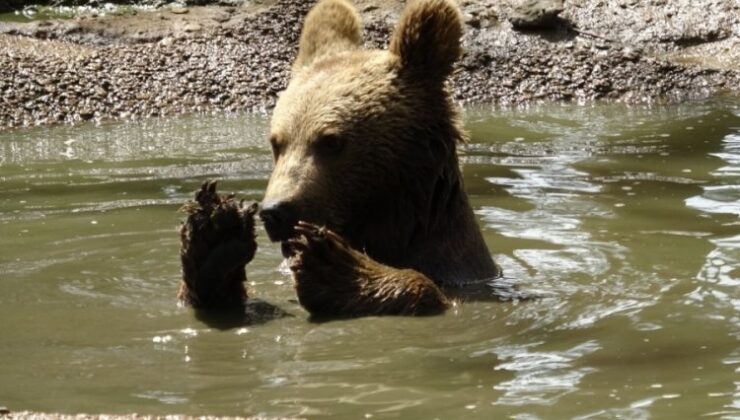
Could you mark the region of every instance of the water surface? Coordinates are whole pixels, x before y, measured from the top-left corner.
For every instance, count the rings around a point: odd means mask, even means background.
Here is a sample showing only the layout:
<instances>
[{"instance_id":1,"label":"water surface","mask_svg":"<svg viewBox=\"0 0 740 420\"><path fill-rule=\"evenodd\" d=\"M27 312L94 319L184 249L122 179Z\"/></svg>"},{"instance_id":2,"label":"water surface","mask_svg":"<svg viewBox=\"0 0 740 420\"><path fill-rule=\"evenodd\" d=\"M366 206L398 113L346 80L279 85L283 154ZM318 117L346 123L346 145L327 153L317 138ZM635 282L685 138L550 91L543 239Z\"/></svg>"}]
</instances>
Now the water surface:
<instances>
[{"instance_id":1,"label":"water surface","mask_svg":"<svg viewBox=\"0 0 740 420\"><path fill-rule=\"evenodd\" d=\"M265 116L244 115L187 117L130 123L27 129L0 133L0 403L14 409L62 412L297 416L351 418L580 418L740 418L740 100L737 96L656 108L630 108L620 105L539 107L528 110L468 110L465 119L472 139L461 150L466 187L491 250L509 278L548 297L530 302L466 302L443 316L430 318L368 318L315 324L296 303L290 279L281 272L279 251L260 230L258 257L248 266L250 294L274 303L293 315L263 324L224 329L196 318L191 310L177 307L179 207L206 178L221 178L223 190L259 201L271 169Z\"/></svg>"}]
</instances>

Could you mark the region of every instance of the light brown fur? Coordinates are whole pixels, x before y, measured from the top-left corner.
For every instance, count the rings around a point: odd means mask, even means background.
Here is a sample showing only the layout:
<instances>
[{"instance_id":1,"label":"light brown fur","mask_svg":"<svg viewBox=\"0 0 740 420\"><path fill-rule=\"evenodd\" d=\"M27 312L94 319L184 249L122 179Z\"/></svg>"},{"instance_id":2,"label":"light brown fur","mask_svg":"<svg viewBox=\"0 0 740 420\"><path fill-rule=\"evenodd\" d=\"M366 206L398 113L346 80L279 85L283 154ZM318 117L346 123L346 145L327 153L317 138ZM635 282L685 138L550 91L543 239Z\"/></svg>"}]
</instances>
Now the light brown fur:
<instances>
[{"instance_id":1,"label":"light brown fur","mask_svg":"<svg viewBox=\"0 0 740 420\"><path fill-rule=\"evenodd\" d=\"M306 17L304 27L299 43L299 54L294 63L294 71L309 65L318 58L326 54L331 54L339 51L358 49L361 45L362 40L360 20L359 16L351 4L343 0L337 0L329 2L319 2Z\"/></svg>"},{"instance_id":2,"label":"light brown fur","mask_svg":"<svg viewBox=\"0 0 740 420\"><path fill-rule=\"evenodd\" d=\"M409 310L409 302L421 296L434 296L437 313L448 306L436 285L451 286L499 275L482 238L462 184L456 147L464 138L459 118L444 85L461 51L462 20L457 6L450 0L419 0L409 3L393 35L389 50L366 50L359 47L359 17L346 0L321 0L307 16L291 81L279 99L272 118L271 137L276 164L262 206L266 208L288 202L297 218L333 230L336 234L319 234L314 230L298 230L299 242L272 233L272 239L291 242L292 264L301 302L313 313L334 311L337 316L389 313L404 314L425 312ZM317 251L316 243L337 240L334 236L346 240L347 247L333 246L333 257L324 260L320 269L308 262ZM359 289L346 290L335 286L341 280L362 285ZM340 275L348 260L354 267L351 275ZM267 223L268 233L278 230ZM319 296L310 296L312 286Z\"/></svg>"}]
</instances>

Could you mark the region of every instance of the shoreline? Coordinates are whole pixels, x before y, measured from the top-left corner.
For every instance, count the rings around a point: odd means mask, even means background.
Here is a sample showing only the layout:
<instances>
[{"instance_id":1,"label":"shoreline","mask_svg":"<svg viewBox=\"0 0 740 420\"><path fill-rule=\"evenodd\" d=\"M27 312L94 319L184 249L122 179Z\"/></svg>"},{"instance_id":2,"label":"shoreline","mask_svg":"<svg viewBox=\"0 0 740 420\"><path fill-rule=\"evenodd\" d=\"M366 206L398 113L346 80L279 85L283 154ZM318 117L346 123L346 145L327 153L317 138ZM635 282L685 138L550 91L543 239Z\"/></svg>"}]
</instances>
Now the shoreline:
<instances>
[{"instance_id":1,"label":"shoreline","mask_svg":"<svg viewBox=\"0 0 740 420\"><path fill-rule=\"evenodd\" d=\"M86 121L126 120L192 113L229 112L265 112L273 106L278 93L286 86L302 21L313 1L255 0L236 6L165 7L132 15L82 16L73 19L37 21L30 23L0 22L0 129ZM530 30L515 30L510 21L517 3L512 0L462 1L461 6L465 20L464 53L450 87L456 100L464 105L494 104L512 106L558 102L594 103L603 101L636 104L672 103L721 93L740 94L740 10L732 2L676 0L669 8L659 0L640 2L621 0L608 5L594 0L571 0L556 20ZM396 0L355 0L365 25L365 38L367 47L384 47L404 2Z\"/></svg>"}]
</instances>

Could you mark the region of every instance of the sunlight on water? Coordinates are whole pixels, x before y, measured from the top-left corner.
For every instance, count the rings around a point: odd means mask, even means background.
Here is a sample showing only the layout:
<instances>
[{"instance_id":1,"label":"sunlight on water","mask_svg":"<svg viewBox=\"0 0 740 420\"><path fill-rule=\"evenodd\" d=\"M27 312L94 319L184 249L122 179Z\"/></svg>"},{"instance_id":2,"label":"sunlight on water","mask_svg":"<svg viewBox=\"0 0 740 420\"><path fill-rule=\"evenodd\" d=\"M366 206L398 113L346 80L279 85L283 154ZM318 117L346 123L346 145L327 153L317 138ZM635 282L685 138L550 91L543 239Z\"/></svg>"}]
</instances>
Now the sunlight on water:
<instances>
[{"instance_id":1,"label":"sunlight on water","mask_svg":"<svg viewBox=\"0 0 740 420\"><path fill-rule=\"evenodd\" d=\"M725 310L712 316L716 319L725 321L734 327L730 333L736 339L740 339L740 264L740 233L733 236L710 239L714 249L707 254L706 259L697 276L701 282L699 286L687 296L692 304L711 305ZM686 199L687 206L709 213L725 213L740 216L740 152L740 134L730 134L723 139L721 151L711 154L726 163L711 173L716 177L716 182L702 187L703 194ZM740 410L740 380L735 380L735 393L715 394L717 396L732 397L732 402L725 405L723 410L711 414L716 415L737 415ZM736 349L732 354L722 360L723 364L740 374L740 349ZM740 231L740 222L736 219L728 224L736 232ZM740 123L736 122L735 129L740 131ZM735 115L740 117L740 110L735 109Z\"/></svg>"},{"instance_id":2,"label":"sunlight on water","mask_svg":"<svg viewBox=\"0 0 740 420\"><path fill-rule=\"evenodd\" d=\"M249 294L284 309L289 315L261 324L237 324L198 315L175 304L179 273L177 227L183 215L177 211L206 178L221 178L222 189L253 201L261 199L271 167L266 117L249 115L195 116L139 122L16 130L0 134L0 345L0 405L41 411L209 415L328 416L339 418L635 418L739 418L740 409L740 99L728 97L667 107L630 108L619 105L539 107L527 110L475 109L465 112L470 141L460 149L466 187L492 253L505 272L505 280L540 297L531 301L465 301L440 318L369 318L312 324L298 304L278 248L259 230L257 258L248 266Z\"/></svg>"},{"instance_id":3,"label":"sunlight on water","mask_svg":"<svg viewBox=\"0 0 740 420\"><path fill-rule=\"evenodd\" d=\"M503 346L498 349L498 354L503 363L496 367L497 370L508 370L516 373L515 379L496 385L495 389L506 391L505 395L497 400L496 404L523 406L531 404L542 405L553 405L563 396L576 391L582 377L595 370L591 368L574 368L572 362L587 354L597 351L600 347L594 342L585 342L565 351L535 352L529 350L542 342L524 346Z\"/></svg>"}]
</instances>

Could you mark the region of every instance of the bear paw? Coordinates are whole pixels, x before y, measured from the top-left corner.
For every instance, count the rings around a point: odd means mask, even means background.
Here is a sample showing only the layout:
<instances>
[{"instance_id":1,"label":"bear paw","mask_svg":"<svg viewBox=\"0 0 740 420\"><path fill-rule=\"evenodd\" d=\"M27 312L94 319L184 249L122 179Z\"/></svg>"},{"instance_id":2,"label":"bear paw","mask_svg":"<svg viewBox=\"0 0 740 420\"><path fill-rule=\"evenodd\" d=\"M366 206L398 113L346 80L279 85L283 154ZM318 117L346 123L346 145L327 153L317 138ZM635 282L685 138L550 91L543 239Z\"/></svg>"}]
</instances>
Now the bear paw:
<instances>
[{"instance_id":1,"label":"bear paw","mask_svg":"<svg viewBox=\"0 0 740 420\"><path fill-rule=\"evenodd\" d=\"M289 256L288 261L290 270L292 271L299 303L313 315L326 316L346 314L361 292L363 285L362 269L365 264L365 255L352 249L348 243L337 234L327 228L300 221L295 228L297 236L285 242Z\"/></svg>"},{"instance_id":2,"label":"bear paw","mask_svg":"<svg viewBox=\"0 0 740 420\"><path fill-rule=\"evenodd\" d=\"M246 274L244 266L252 260L257 249L254 218L257 211L257 204L244 205L244 201L236 201L233 194L223 196L218 194L216 180L204 183L193 199L182 208L189 215L181 228L181 257L183 280L179 296L181 300L199 308L242 306L247 295L244 285Z\"/></svg>"},{"instance_id":3,"label":"bear paw","mask_svg":"<svg viewBox=\"0 0 740 420\"><path fill-rule=\"evenodd\" d=\"M355 250L339 235L326 228L300 221L295 230L298 236L286 242L289 266L292 271L300 304L314 316L322 317L380 315L431 315L443 313L449 305L443 293L429 278L412 269L398 269L378 263L366 255Z\"/></svg>"}]
</instances>

